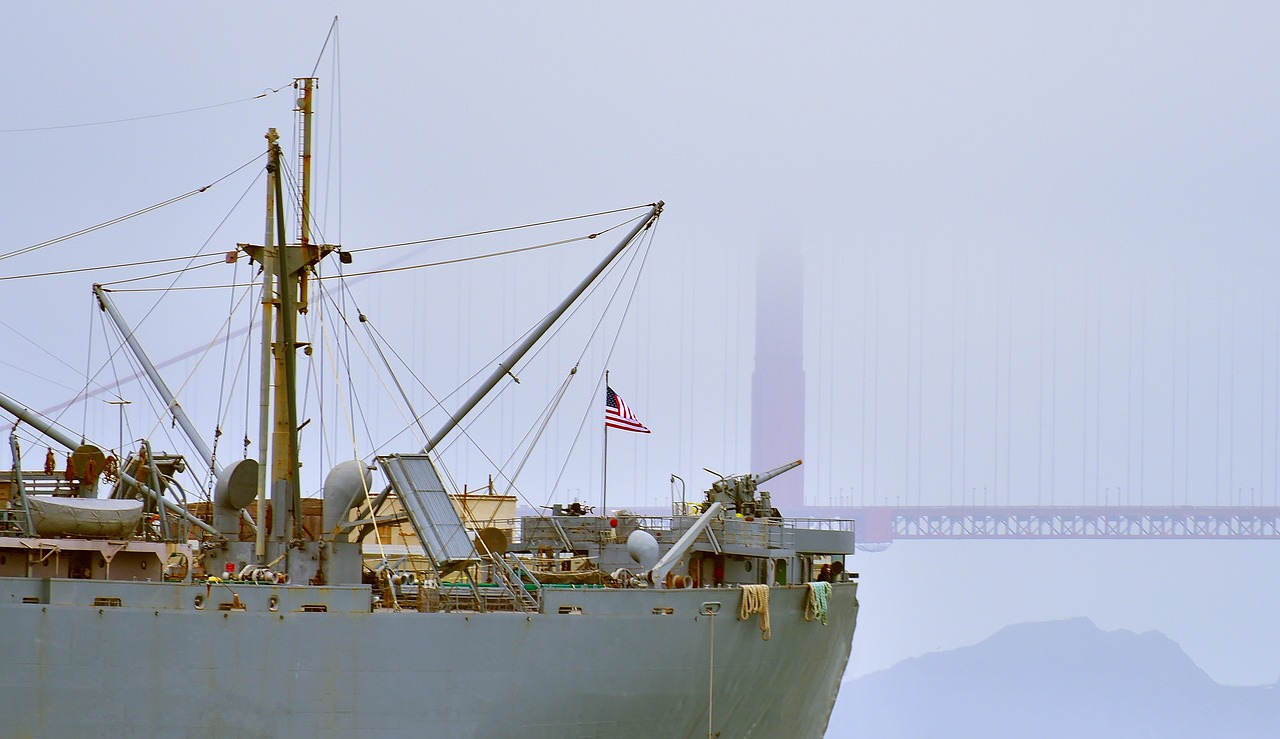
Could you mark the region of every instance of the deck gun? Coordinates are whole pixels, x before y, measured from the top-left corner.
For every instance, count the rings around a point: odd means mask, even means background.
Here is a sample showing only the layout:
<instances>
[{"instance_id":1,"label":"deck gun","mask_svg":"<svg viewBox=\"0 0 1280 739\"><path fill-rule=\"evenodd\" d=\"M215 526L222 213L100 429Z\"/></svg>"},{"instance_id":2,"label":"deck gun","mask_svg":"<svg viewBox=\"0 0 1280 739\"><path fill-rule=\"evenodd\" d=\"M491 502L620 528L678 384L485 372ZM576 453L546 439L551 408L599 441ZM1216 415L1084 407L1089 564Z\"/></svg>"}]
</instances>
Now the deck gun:
<instances>
[{"instance_id":1,"label":"deck gun","mask_svg":"<svg viewBox=\"0 0 1280 739\"><path fill-rule=\"evenodd\" d=\"M744 516L778 517L778 514L772 505L769 492L758 489L760 485L802 464L802 460L796 460L763 473L722 476L706 492L706 504L718 502Z\"/></svg>"},{"instance_id":2,"label":"deck gun","mask_svg":"<svg viewBox=\"0 0 1280 739\"><path fill-rule=\"evenodd\" d=\"M661 586L666 576L684 556L704 530L728 508L745 517L780 518L779 514L772 506L768 491L759 491L759 485L802 464L800 459L763 473L722 476L706 492L706 499L699 517L654 565L643 573L643 579L652 585ZM632 534L644 534L648 533L639 531Z\"/></svg>"}]
</instances>

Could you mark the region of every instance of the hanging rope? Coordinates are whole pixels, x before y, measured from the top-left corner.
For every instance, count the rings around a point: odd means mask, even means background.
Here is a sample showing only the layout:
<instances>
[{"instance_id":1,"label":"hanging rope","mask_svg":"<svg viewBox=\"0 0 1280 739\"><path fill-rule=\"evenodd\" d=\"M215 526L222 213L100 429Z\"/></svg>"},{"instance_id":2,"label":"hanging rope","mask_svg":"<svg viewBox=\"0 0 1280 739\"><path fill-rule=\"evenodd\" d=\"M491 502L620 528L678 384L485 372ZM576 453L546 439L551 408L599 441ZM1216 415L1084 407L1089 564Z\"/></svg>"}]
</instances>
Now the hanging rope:
<instances>
[{"instance_id":1,"label":"hanging rope","mask_svg":"<svg viewBox=\"0 0 1280 739\"><path fill-rule=\"evenodd\" d=\"M812 621L818 618L824 627L828 622L828 607L831 590L831 583L822 581L813 581L805 583L808 590L803 614L806 621Z\"/></svg>"},{"instance_id":2,"label":"hanging rope","mask_svg":"<svg viewBox=\"0 0 1280 739\"><path fill-rule=\"evenodd\" d=\"M742 598L739 611L738 621L747 621L752 614L760 614L759 624L762 634L762 640L767 641L771 638L771 631L769 607L770 586L765 584L750 584L741 586Z\"/></svg>"}]
</instances>

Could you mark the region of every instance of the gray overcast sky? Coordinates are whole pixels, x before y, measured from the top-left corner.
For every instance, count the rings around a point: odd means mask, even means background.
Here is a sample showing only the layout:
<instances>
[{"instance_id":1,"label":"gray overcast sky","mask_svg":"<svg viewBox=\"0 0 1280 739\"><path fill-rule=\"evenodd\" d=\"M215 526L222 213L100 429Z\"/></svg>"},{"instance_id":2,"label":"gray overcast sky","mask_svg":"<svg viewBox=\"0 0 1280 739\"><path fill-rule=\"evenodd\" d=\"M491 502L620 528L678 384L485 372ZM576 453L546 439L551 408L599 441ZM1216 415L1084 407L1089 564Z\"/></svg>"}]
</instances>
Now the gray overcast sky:
<instances>
[{"instance_id":1,"label":"gray overcast sky","mask_svg":"<svg viewBox=\"0 0 1280 739\"><path fill-rule=\"evenodd\" d=\"M710 469L746 471L756 251L762 247L804 251L807 280L805 339L809 414L807 500L1093 502L1102 498L1158 503L1277 502L1279 307L1275 294L1280 110L1275 6L1256 3L890 4L846 3L315 4L9 5L0 11L5 107L0 114L5 252L112 218L209 183L259 154L266 127L292 128L289 93L199 112L112 125L14 131L164 113L250 97L310 72L334 15L341 16L338 41L321 58L320 220L327 240L358 248L664 200L669 204L612 361L614 385L655 433L610 444L611 502L652 505L666 500L672 471L701 488ZM1219 681L1274 681L1280 641L1262 615L1277 610L1274 544L1015 544L903 544L862 560L865 608L853 665L860 673L930 649L971 643L1016 620L1088 615L1105 627L1165 630ZM448 268L361 289L354 298L435 390L446 392L544 312L600 252L593 243L467 271ZM5 392L49 409L77 394L84 367L102 364L108 344L88 294L93 275L4 282L7 356L0 363ZM0 276L227 249L262 237L261 192L248 168L205 193L132 222L0 263ZM606 352L598 345L546 442L550 458L521 478L538 504L571 459L555 497L597 499L600 457L598 430L569 451ZM591 329L582 319L563 338L475 434L487 454L505 459L577 353L570 340ZM203 295L165 305L141 329L158 359L212 341L228 300ZM221 350L210 355L184 403L211 428L223 375ZM62 419L115 444L117 409L97 401ZM488 472L483 456L459 443L448 458L461 483L482 484ZM369 417L391 418L394 401L373 382L357 388ZM133 399L127 435L151 433L139 389ZM137 320L156 297L121 294L121 309ZM398 417L366 435L382 441L405 424ZM450 247L433 247L406 259L451 255ZM534 243L514 238L485 243L496 248ZM222 414L242 427L243 408Z\"/></svg>"}]
</instances>

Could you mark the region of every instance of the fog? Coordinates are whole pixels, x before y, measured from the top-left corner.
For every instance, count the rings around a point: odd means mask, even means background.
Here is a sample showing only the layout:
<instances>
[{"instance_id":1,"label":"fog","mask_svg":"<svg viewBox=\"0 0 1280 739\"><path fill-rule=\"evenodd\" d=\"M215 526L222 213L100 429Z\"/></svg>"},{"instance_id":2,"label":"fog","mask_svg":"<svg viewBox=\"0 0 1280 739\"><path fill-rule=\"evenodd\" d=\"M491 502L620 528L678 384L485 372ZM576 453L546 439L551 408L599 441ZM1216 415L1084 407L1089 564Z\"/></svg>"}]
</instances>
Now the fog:
<instances>
[{"instance_id":1,"label":"fog","mask_svg":"<svg viewBox=\"0 0 1280 739\"><path fill-rule=\"evenodd\" d=\"M443 458L457 485L484 486L517 452L574 364L581 365L517 486L527 504L600 499L603 429L596 423L604 371L652 435L609 434L609 506L665 506L676 473L696 492L719 473L751 469L751 378L758 351L754 313L760 249L803 257L803 364L807 376L804 479L806 504L1280 504L1280 299L1274 289L1280 180L1277 9L1253 4L903 4L426 5L315 3L109 8L53 3L0 10L6 105L1 113L3 255L210 185L260 154L271 125L293 146L291 79L317 71L319 90L316 217L323 239L355 252L350 272L405 266L610 232L512 257L360 278L316 301L329 328L315 331L307 447L322 456L311 475L338 459L417 447L422 440L395 385L341 365L340 311L367 349L376 330L418 414L448 393L455 408L473 376L545 314L602 256L638 210L472 240L367 252L363 249L666 201L665 212L632 261L624 260ZM1280 642L1259 616L1276 609L1274 543L907 543L860 559L863 609L850 674L863 674L925 651L974 642L1017 620L1088 615L1104 628L1163 629L1218 681L1248 684L1274 680ZM82 394L131 373L88 290L95 283L178 268L172 264L4 281L2 390L106 446L152 434L186 450L136 382L66 405ZM237 457L257 424L242 395L254 360L248 339L221 324L240 292L118 293L116 299L158 362L210 347L165 368L200 429L223 425L221 454ZM183 200L103 230L0 261L0 277L206 253L200 264L263 236L260 161ZM253 279L246 264L204 268L178 284L208 285ZM44 443L24 433L25 465L38 467Z\"/></svg>"}]
</instances>

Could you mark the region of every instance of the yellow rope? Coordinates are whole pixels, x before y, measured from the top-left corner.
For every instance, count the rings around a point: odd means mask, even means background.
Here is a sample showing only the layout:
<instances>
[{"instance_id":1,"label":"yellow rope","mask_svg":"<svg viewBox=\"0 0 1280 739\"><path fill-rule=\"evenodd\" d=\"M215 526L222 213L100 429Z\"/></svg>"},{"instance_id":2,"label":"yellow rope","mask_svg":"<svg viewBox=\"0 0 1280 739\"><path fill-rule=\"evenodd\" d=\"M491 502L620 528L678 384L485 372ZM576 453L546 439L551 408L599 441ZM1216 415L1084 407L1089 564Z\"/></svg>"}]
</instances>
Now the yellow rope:
<instances>
[{"instance_id":1,"label":"yellow rope","mask_svg":"<svg viewBox=\"0 0 1280 739\"><path fill-rule=\"evenodd\" d=\"M765 584L741 585L742 597L738 619L745 622L752 614L760 613L760 628L762 632L762 640L768 641L771 636L769 609L770 586Z\"/></svg>"},{"instance_id":2,"label":"yellow rope","mask_svg":"<svg viewBox=\"0 0 1280 739\"><path fill-rule=\"evenodd\" d=\"M815 582L806 582L808 591L803 615L806 621L813 621L816 617L825 626L828 622L828 608L831 591L831 583L819 581Z\"/></svg>"}]
</instances>

